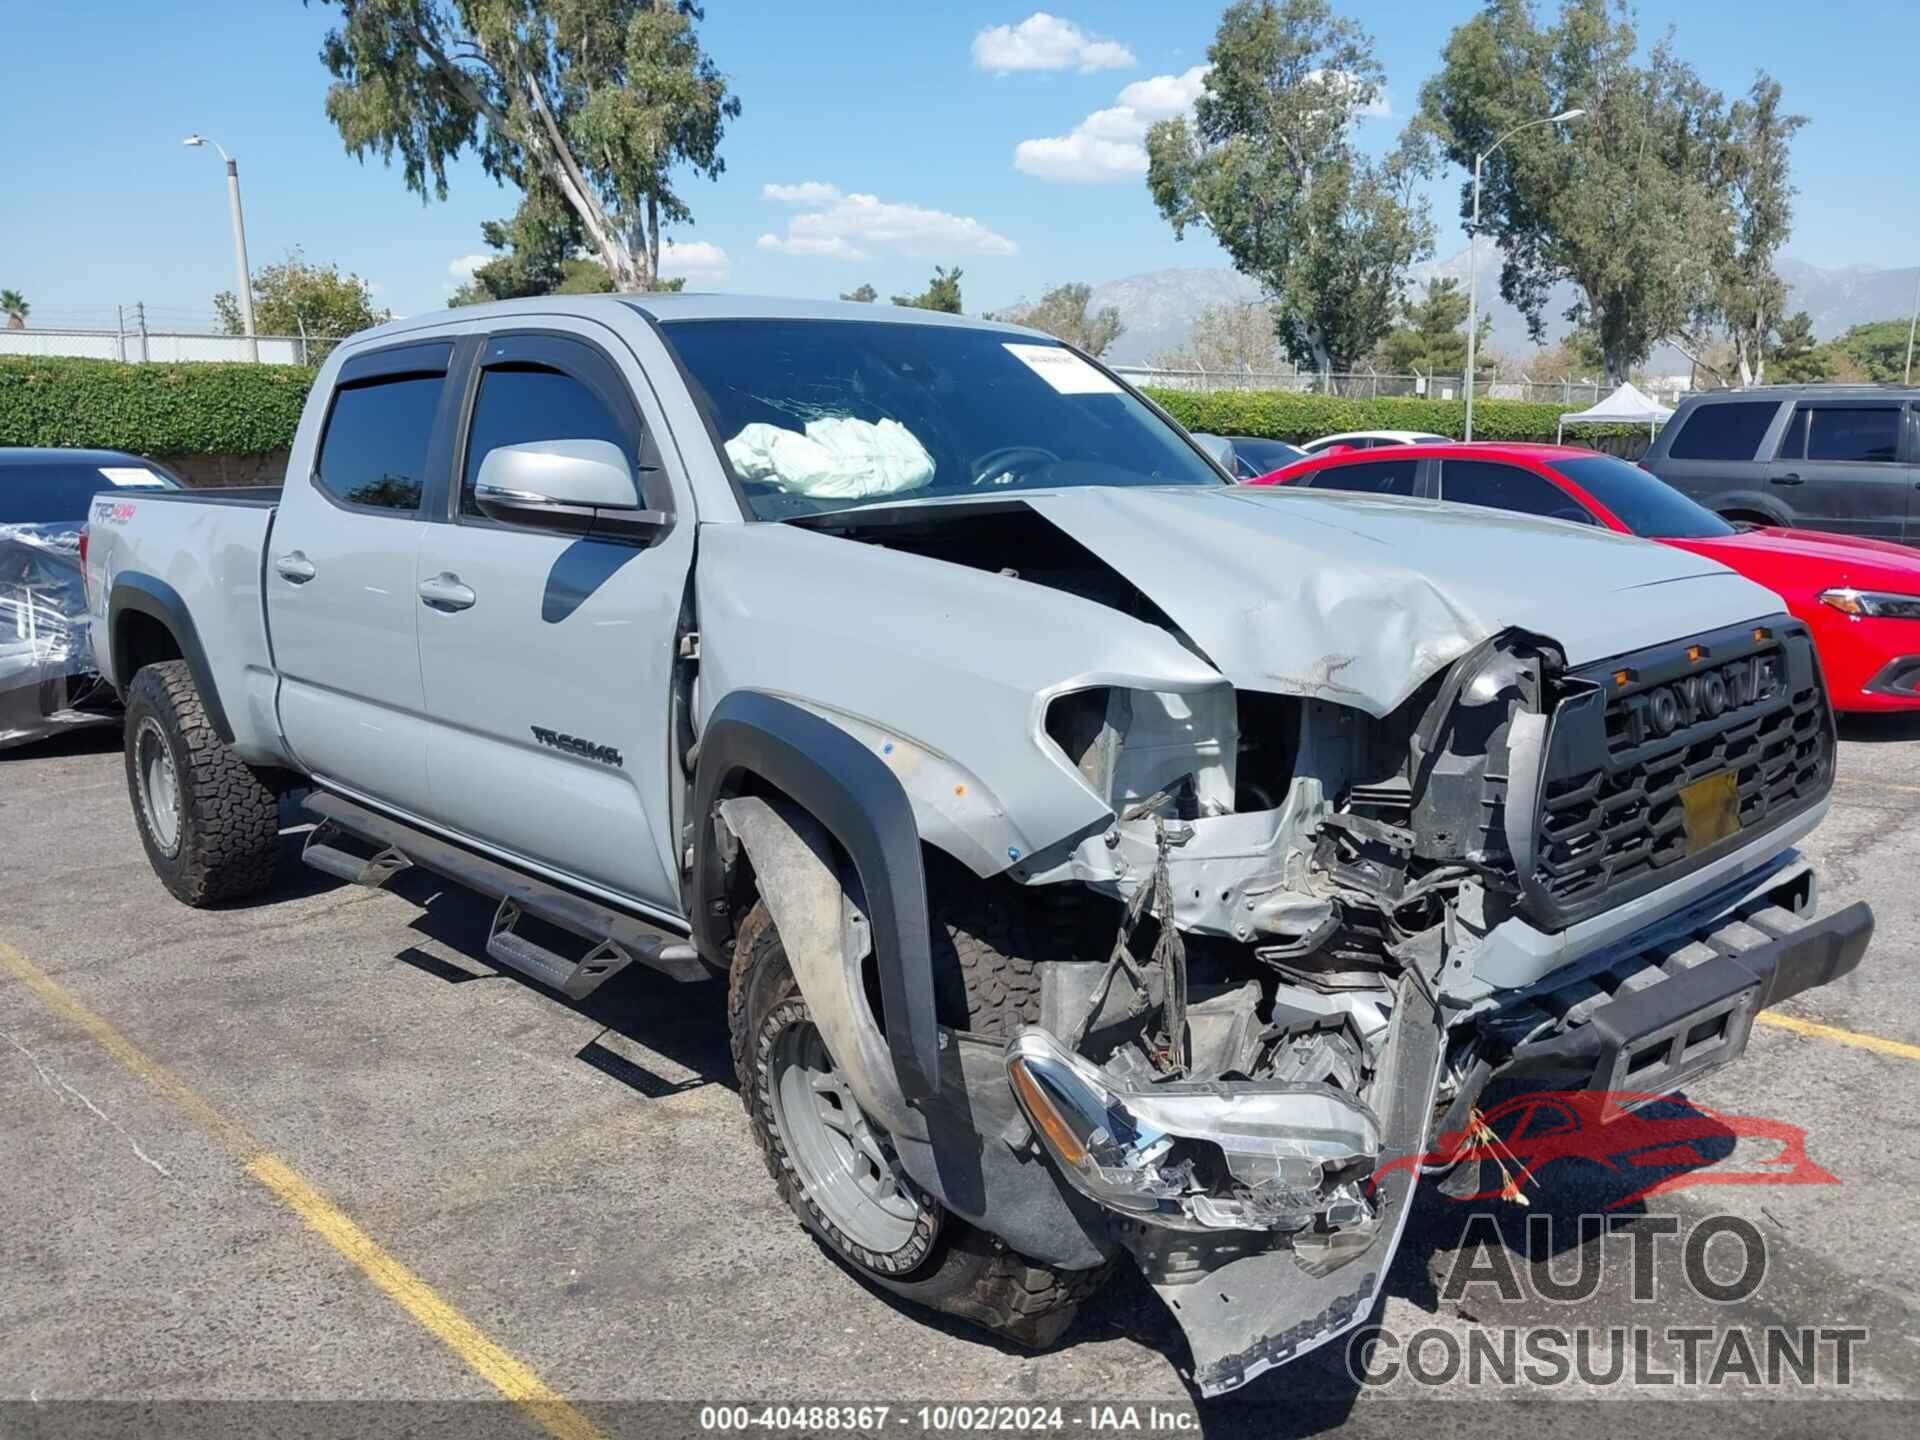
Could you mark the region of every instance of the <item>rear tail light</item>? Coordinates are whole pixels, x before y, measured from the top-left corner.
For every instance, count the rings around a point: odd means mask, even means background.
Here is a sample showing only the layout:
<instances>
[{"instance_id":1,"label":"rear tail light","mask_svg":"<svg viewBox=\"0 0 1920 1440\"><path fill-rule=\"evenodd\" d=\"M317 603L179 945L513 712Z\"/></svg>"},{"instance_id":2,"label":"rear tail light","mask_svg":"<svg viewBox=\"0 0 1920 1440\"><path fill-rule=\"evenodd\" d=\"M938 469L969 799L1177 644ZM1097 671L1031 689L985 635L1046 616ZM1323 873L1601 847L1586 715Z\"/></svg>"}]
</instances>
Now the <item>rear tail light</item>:
<instances>
[{"instance_id":1,"label":"rear tail light","mask_svg":"<svg viewBox=\"0 0 1920 1440\"><path fill-rule=\"evenodd\" d=\"M88 527L83 525L79 532L78 555L84 594L91 609L91 600L90 581L88 577L88 554L90 533Z\"/></svg>"}]
</instances>

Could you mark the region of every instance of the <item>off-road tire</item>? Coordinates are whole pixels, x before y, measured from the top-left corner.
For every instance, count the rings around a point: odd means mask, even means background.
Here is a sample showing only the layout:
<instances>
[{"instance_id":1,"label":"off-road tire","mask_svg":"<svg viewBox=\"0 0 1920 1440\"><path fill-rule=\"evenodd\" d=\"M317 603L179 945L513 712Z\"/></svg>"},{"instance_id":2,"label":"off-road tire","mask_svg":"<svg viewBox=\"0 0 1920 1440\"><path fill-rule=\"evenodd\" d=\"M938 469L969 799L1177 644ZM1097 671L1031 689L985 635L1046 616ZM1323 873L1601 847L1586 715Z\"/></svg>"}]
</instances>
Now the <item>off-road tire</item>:
<instances>
[{"instance_id":1,"label":"off-road tire","mask_svg":"<svg viewBox=\"0 0 1920 1440\"><path fill-rule=\"evenodd\" d=\"M774 1121L768 1062L779 1030L805 1017L806 1009L766 905L759 901L738 928L729 991L729 1019L736 1072L753 1131L781 1196L830 1253L868 1282L902 1298L971 1321L1026 1347L1041 1348L1054 1343L1070 1324L1078 1304L1106 1282L1110 1266L1070 1272L1026 1258L947 1211L932 1197L922 1196L926 1219L910 1243L892 1256L876 1257L850 1241L810 1199ZM996 964L1002 957L987 941L948 918L945 931L960 957L969 995L979 993L995 1022L1019 1012L1032 965ZM1037 1007L1038 989L1032 982L1032 1004Z\"/></svg>"},{"instance_id":2,"label":"off-road tire","mask_svg":"<svg viewBox=\"0 0 1920 1440\"><path fill-rule=\"evenodd\" d=\"M215 731L185 661L171 661L144 666L136 675L126 698L125 764L136 824L151 864L166 888L180 901L196 908L265 891L272 881L279 834L277 789L237 756ZM142 798L139 738L150 722L164 739L177 785L178 836L171 851L154 831Z\"/></svg>"}]
</instances>

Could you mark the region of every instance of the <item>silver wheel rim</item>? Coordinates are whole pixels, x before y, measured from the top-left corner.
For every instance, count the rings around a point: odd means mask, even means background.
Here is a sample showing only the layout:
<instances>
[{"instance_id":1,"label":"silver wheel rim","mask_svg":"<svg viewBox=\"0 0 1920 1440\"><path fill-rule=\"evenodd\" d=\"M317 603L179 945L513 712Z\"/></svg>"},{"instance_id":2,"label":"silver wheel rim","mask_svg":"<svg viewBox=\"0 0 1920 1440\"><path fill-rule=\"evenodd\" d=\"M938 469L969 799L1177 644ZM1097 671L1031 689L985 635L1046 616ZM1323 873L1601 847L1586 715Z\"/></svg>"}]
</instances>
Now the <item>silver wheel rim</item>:
<instances>
[{"instance_id":1,"label":"silver wheel rim","mask_svg":"<svg viewBox=\"0 0 1920 1440\"><path fill-rule=\"evenodd\" d=\"M863 1115L813 1024L786 1027L772 1046L768 1079L773 1117L808 1196L824 1215L854 1243L883 1256L903 1249L914 1237L922 1219L922 1205L903 1185L877 1131Z\"/></svg>"},{"instance_id":2,"label":"silver wheel rim","mask_svg":"<svg viewBox=\"0 0 1920 1440\"><path fill-rule=\"evenodd\" d=\"M147 718L142 721L136 736L135 765L144 817L157 845L169 856L177 850L180 837L180 809L177 773L164 734L155 719Z\"/></svg>"}]
</instances>

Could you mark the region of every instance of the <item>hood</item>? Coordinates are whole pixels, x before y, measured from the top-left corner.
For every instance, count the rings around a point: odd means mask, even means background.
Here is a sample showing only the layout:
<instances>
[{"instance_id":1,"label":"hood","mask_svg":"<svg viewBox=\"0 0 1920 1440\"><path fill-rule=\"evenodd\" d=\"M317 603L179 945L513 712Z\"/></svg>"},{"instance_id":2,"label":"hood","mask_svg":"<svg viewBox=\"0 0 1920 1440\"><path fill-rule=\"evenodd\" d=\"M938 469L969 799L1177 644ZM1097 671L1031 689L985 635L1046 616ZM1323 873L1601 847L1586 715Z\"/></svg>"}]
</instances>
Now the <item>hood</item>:
<instances>
[{"instance_id":1,"label":"hood","mask_svg":"<svg viewBox=\"0 0 1920 1440\"><path fill-rule=\"evenodd\" d=\"M1920 552L1892 541L1787 528L1762 528L1718 538L1670 542L1699 555L1715 559L1766 584L1776 586L1791 583L1817 590L1850 584L1920 594Z\"/></svg>"},{"instance_id":2,"label":"hood","mask_svg":"<svg viewBox=\"0 0 1920 1440\"><path fill-rule=\"evenodd\" d=\"M1480 641L1507 628L1522 628L1557 641L1575 666L1781 611L1777 597L1709 558L1592 527L1425 501L1269 487L1092 488L1023 494L1018 498L1119 572L1157 604L1224 675L1241 688L1324 699L1385 716L1430 677Z\"/></svg>"}]
</instances>

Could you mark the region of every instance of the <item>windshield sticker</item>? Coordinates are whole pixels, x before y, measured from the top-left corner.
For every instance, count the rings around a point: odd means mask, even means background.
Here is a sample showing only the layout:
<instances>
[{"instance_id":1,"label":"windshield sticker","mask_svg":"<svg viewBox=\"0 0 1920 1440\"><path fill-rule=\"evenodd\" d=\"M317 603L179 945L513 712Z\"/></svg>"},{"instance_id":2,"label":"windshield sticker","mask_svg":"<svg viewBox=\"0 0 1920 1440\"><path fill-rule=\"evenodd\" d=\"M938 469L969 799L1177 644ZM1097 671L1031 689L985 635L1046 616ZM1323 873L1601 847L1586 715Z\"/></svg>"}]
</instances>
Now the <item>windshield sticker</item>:
<instances>
[{"instance_id":1,"label":"windshield sticker","mask_svg":"<svg viewBox=\"0 0 1920 1440\"><path fill-rule=\"evenodd\" d=\"M1073 352L1062 347L1008 342L1003 347L1046 382L1056 392L1065 395L1123 393L1117 383Z\"/></svg>"},{"instance_id":2,"label":"windshield sticker","mask_svg":"<svg viewBox=\"0 0 1920 1440\"><path fill-rule=\"evenodd\" d=\"M166 488L166 482L151 470L143 467L109 467L98 467L101 475L117 488Z\"/></svg>"}]
</instances>

